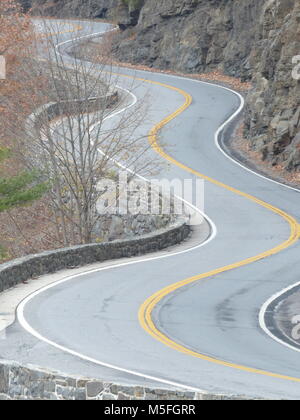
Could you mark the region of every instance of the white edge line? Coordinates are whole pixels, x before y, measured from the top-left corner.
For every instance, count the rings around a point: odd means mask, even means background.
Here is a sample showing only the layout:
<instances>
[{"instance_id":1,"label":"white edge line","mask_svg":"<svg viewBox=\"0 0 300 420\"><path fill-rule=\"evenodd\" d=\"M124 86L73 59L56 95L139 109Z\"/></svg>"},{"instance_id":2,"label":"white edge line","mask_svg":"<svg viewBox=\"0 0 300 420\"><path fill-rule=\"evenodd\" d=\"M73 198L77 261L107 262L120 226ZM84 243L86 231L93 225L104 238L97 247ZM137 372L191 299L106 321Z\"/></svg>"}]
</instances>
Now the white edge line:
<instances>
[{"instance_id":1,"label":"white edge line","mask_svg":"<svg viewBox=\"0 0 300 420\"><path fill-rule=\"evenodd\" d=\"M192 81L198 83L207 85L222 89L230 92L236 95L240 99L241 103L239 109L220 127L216 133L215 138L215 144L216 146L226 158L230 160L235 164L247 171L258 177L286 188L300 193L300 188L293 187L275 180L266 176L256 172L232 157L221 147L219 139L219 135L226 126L234 119L238 116L243 109L245 104L245 100L243 96L239 93L227 87L223 86L217 84L194 79L187 77L166 74L164 73L158 73L158 74L169 77L183 80L188 81ZM139 71L152 74L156 74L157 73L148 72L145 70L139 70Z\"/></svg>"},{"instance_id":2,"label":"white edge line","mask_svg":"<svg viewBox=\"0 0 300 420\"><path fill-rule=\"evenodd\" d=\"M268 181L295 191L300 192L300 189L291 186L280 182L256 172L230 156L221 146L219 138L219 134L215 139L215 143L217 147L222 153L223 155L234 163L242 168L247 171L263 179L268 180ZM243 109L245 100L244 100L243 96L238 93L239 92L234 92L233 90L223 87L223 88L228 90L234 93L239 97L243 104L242 109L231 119L234 119L240 112ZM222 127L218 134L223 130L225 126L223 127Z\"/></svg>"},{"instance_id":3,"label":"white edge line","mask_svg":"<svg viewBox=\"0 0 300 420\"><path fill-rule=\"evenodd\" d=\"M280 344L290 349L300 353L300 349L297 348L289 344L277 337L270 331L266 325L265 321L265 317L268 307L278 298L291 290L296 287L300 285L300 281L286 288L275 294L266 301L263 305L260 311L259 316L259 322L260 326L265 333L274 340Z\"/></svg>"},{"instance_id":4,"label":"white edge line","mask_svg":"<svg viewBox=\"0 0 300 420\"><path fill-rule=\"evenodd\" d=\"M60 345L46 338L40 334L29 325L24 316L24 308L28 302L41 293L44 292L65 282L81 276L100 271L107 270L114 267L105 267L99 270L99 269L90 270L84 273L79 274L68 277L53 284L45 287L35 292L23 300L19 305L17 309L17 315L19 322L26 331L41 341L66 353L97 365L101 366L146 379L172 386L197 392L205 393L205 391L182 384L148 375L107 363L98 360L87 356L75 351ZM122 264L114 266L115 267L123 266L128 264Z\"/></svg>"},{"instance_id":5,"label":"white edge line","mask_svg":"<svg viewBox=\"0 0 300 420\"><path fill-rule=\"evenodd\" d=\"M114 28L107 31L103 31L85 35L69 40L67 40L57 44L55 47L55 48L59 53L62 57L63 54L60 53L59 50L60 47L66 44L84 39L85 38L91 38L100 36L108 33L113 32L117 30L117 27L114 27Z\"/></svg>"},{"instance_id":6,"label":"white edge line","mask_svg":"<svg viewBox=\"0 0 300 420\"><path fill-rule=\"evenodd\" d=\"M233 158L221 147L219 139L219 135L223 130L232 120L238 116L244 107L245 101L243 96L237 92L229 88L221 86L216 85L208 82L196 81L202 83L213 86L217 86L233 93L240 99L241 103L239 108L217 131L215 135L215 144L217 148L221 151L224 156L237 165L251 173L261 178L273 183L297 192L300 192L300 189L292 187L288 185L279 182L267 177L254 171L239 162ZM300 349L297 348L287 343L274 335L267 327L265 321L265 316L267 309L272 302L282 295L294 288L300 285L300 281L299 283L294 284L275 294L271 297L265 302L260 310L259 315L259 324L261 328L267 335L280 344L290 349L300 353ZM174 77L186 80L186 78L171 75ZM189 78L188 78L188 80L194 80Z\"/></svg>"},{"instance_id":7,"label":"white edge line","mask_svg":"<svg viewBox=\"0 0 300 420\"><path fill-rule=\"evenodd\" d=\"M259 324L261 329L271 338L280 344L290 349L300 353L300 349L297 348L287 343L274 335L268 328L265 322L265 318L266 312L270 304L274 301L279 297L287 292L300 285L300 282L299 282L284 289L270 297L263 305L260 310L259 315ZM231 157L221 146L219 140L219 135L227 124L221 126L217 132L215 138L215 143L217 147L223 154L227 158L237 165L251 173L261 178L294 191L300 192L300 190L296 188L292 187L269 178L261 174L255 172L246 166L242 165L242 164ZM230 89L223 87L225 89L230 91L234 93L239 97L241 101L241 105L239 109L230 119L232 120L240 113L244 106L245 101L242 95Z\"/></svg>"},{"instance_id":8,"label":"white edge line","mask_svg":"<svg viewBox=\"0 0 300 420\"><path fill-rule=\"evenodd\" d=\"M178 195L174 194L175 198L181 201L187 206L191 208L194 212L198 212L201 216L209 224L210 228L210 234L208 239L211 238L211 240L215 238L217 234L217 230L216 226L212 220L203 212L191 203L186 200ZM106 157L120 168L130 173L136 177L147 183L151 183L151 181L130 169L119 162L115 159L111 158L107 155L100 149L97 149L99 153ZM133 102L126 107L111 115L103 119L105 120L111 118L128 109L132 107L136 104L138 100L136 96L131 92L129 90L119 86L115 86L119 89L124 91L128 94L133 97ZM100 123L99 122L94 124L89 128L91 133ZM196 246L188 249L182 252L182 253L190 251L199 248ZM206 244L208 242L203 242L205 243L199 245Z\"/></svg>"}]
</instances>

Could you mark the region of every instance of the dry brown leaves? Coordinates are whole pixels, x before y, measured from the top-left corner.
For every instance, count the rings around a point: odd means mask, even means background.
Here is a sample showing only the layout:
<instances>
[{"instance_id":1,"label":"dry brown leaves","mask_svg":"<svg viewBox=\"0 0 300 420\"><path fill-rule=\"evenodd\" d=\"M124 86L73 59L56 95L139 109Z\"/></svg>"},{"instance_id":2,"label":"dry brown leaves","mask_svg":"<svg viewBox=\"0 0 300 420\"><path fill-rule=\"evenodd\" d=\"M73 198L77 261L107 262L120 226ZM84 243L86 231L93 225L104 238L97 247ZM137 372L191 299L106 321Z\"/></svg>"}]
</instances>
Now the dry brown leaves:
<instances>
[{"instance_id":1,"label":"dry brown leaves","mask_svg":"<svg viewBox=\"0 0 300 420\"><path fill-rule=\"evenodd\" d=\"M252 88L252 84L249 82L242 82L241 79L236 78L225 75L219 71L214 71L206 73L197 74L193 74L177 72L170 70L162 70L155 68L150 67L143 65L136 65L136 64L120 62L114 59L112 64L121 67L132 68L132 69L156 73L168 74L177 76L206 81L214 83L223 84L231 88L241 92L246 92Z\"/></svg>"}]
</instances>

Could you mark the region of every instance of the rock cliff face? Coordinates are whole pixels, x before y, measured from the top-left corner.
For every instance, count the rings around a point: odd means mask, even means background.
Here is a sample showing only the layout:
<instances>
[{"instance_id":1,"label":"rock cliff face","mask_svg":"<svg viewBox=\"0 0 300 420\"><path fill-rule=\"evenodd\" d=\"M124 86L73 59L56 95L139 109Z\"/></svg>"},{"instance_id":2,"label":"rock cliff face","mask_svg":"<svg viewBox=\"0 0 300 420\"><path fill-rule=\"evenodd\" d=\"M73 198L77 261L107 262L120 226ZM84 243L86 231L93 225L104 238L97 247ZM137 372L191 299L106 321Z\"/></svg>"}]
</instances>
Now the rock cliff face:
<instances>
[{"instance_id":1,"label":"rock cliff face","mask_svg":"<svg viewBox=\"0 0 300 420\"><path fill-rule=\"evenodd\" d=\"M263 157L274 165L280 164L290 171L300 171L300 81L292 78L293 57L300 54L300 0L107 0L31 0L36 13L38 4L46 15L96 17L104 17L118 21L122 30L114 49L114 53L118 59L160 68L194 73L220 70L230 75L253 81L253 90L248 94L245 124L245 135L255 149L260 151Z\"/></svg>"},{"instance_id":2,"label":"rock cliff face","mask_svg":"<svg viewBox=\"0 0 300 420\"><path fill-rule=\"evenodd\" d=\"M155 0L147 0L141 10L136 30L136 39L127 41L125 33L119 47L118 54L123 59L130 57L132 61L162 68L169 68L181 71L194 72L208 71L217 68L233 75L245 73L249 67L249 52L253 47L255 40L256 22L261 14L263 0L245 0L241 1L231 0L165 0L159 3Z\"/></svg>"},{"instance_id":3,"label":"rock cliff face","mask_svg":"<svg viewBox=\"0 0 300 420\"><path fill-rule=\"evenodd\" d=\"M255 149L261 151L263 158L269 160L273 165L282 164L289 171L300 171L300 74L297 74L295 65L292 58L300 54L300 2L291 0L272 1L266 2L258 24L255 46L251 53L250 64L252 70L254 89L248 96L245 123L246 121L246 134Z\"/></svg>"},{"instance_id":4,"label":"rock cliff face","mask_svg":"<svg viewBox=\"0 0 300 420\"><path fill-rule=\"evenodd\" d=\"M124 18L123 10L127 13L126 5L121 4L120 0L20 0L27 9L31 7L34 15L54 16L63 17L73 17L96 18Z\"/></svg>"}]
</instances>

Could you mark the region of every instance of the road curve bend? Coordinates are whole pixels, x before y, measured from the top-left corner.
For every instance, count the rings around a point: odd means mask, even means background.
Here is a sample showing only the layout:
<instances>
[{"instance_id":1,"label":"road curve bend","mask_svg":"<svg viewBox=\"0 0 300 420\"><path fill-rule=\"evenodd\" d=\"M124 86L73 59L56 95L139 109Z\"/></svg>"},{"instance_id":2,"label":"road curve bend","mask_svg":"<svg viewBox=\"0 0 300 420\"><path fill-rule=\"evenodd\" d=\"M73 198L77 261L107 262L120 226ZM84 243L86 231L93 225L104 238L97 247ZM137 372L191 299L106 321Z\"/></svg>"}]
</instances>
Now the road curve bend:
<instances>
[{"instance_id":1,"label":"road curve bend","mask_svg":"<svg viewBox=\"0 0 300 420\"><path fill-rule=\"evenodd\" d=\"M133 91L137 98L136 108L146 93L151 99L151 119L140 128L143 133L148 132L157 159L167 159L171 165L163 177L184 179L200 177L205 180L205 212L217 226L217 235L204 246L165 258L145 259L85 273L41 290L25 300L18 309L18 322L39 341L63 351L65 357L70 354L93 364L114 368L118 379L124 381L124 374L137 374L136 381L159 380L167 384L178 384L195 389L250 396L298 399L300 395L300 371L299 354L275 341L262 330L259 321L260 308L270 296L296 282L300 269L299 250L299 192L252 173L237 165L216 147L216 141L226 125L241 111L242 99L237 93L222 87L181 77L117 68L119 86L126 89L132 76L139 82ZM60 53L65 54L69 33L61 33L60 38ZM90 25L86 22L73 21L82 28L81 38L90 34ZM110 28L107 24L94 23L93 32L102 33ZM173 151L169 155L160 146L160 139ZM65 60L72 62L72 58L65 56Z\"/></svg>"}]
</instances>

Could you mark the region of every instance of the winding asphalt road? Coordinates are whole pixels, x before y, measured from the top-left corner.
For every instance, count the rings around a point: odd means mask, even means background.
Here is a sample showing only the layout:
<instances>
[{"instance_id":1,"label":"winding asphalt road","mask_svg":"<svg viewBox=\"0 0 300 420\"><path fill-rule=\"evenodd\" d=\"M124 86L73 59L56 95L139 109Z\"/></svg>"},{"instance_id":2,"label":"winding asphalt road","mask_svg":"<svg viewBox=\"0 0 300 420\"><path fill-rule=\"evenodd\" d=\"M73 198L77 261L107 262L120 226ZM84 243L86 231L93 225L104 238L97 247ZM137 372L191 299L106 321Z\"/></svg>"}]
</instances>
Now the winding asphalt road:
<instances>
[{"instance_id":1,"label":"winding asphalt road","mask_svg":"<svg viewBox=\"0 0 300 420\"><path fill-rule=\"evenodd\" d=\"M133 91L139 100L146 92L151 99L151 118L140 128L143 133L150 132L154 125L174 113L178 114L161 129L159 136L172 152L167 157L157 146L156 159L169 159L170 167L163 176L185 179L205 176L205 212L217 227L216 236L202 246L171 256L133 261L82 275L40 292L19 308L19 321L9 329L7 343L0 343L0 354L7 356L8 345L18 343L18 354L22 360L47 363L47 367L57 367L57 359L63 359L62 365L71 373L90 373L94 376L112 375L118 382L155 383L155 379L206 391L274 398L300 398L300 354L275 341L264 332L259 323L260 308L271 295L298 281L300 270L298 231L296 220L300 219L299 192L250 173L230 160L215 145L216 132L241 106L240 98L233 92L214 85L168 75L116 68L117 73L142 78ZM78 37L91 32L88 22L80 22L82 29ZM106 31L109 26L95 22L92 32ZM118 85L126 88L130 82L128 77L118 76ZM123 368L119 370L101 367L101 363ZM64 32L60 37L60 43L68 40L69 34ZM63 54L68 44L62 44L60 50ZM189 278L184 284L171 285ZM184 105L183 113L176 113ZM25 332L19 322L26 327Z\"/></svg>"}]
</instances>

